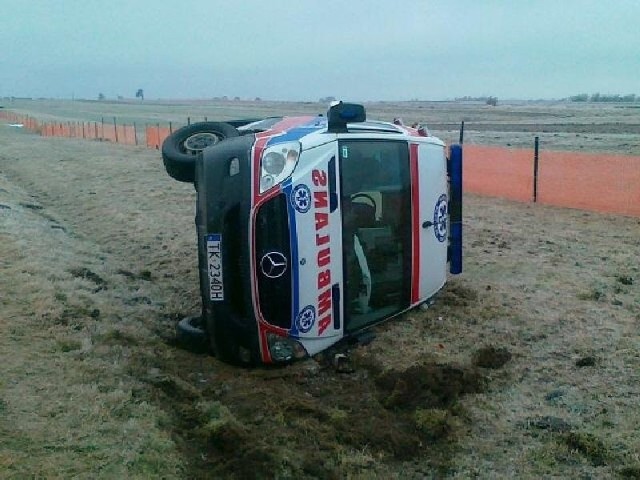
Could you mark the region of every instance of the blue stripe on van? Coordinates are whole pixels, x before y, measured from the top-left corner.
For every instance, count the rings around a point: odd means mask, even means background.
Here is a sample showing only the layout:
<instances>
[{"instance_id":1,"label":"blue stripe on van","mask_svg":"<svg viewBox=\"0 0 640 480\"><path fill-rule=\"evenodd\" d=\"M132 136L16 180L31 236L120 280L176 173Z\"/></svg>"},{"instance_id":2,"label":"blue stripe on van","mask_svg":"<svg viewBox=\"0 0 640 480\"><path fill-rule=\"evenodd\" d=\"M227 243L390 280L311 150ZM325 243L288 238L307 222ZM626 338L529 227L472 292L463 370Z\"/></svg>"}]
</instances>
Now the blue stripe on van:
<instances>
[{"instance_id":1,"label":"blue stripe on van","mask_svg":"<svg viewBox=\"0 0 640 480\"><path fill-rule=\"evenodd\" d=\"M308 123L291 129L279 135L270 138L266 145L268 147L277 144L292 141L296 141L307 135L327 128L326 120L322 117L317 117Z\"/></svg>"},{"instance_id":2,"label":"blue stripe on van","mask_svg":"<svg viewBox=\"0 0 640 480\"><path fill-rule=\"evenodd\" d=\"M299 301L299 274L298 243L296 216L296 211L289 200L292 192L292 182L290 177L282 186L282 190L285 194L287 198L288 214L290 238L290 262L292 285L291 329L290 330L290 336L295 337L299 337L298 327L295 320L300 310Z\"/></svg>"}]
</instances>

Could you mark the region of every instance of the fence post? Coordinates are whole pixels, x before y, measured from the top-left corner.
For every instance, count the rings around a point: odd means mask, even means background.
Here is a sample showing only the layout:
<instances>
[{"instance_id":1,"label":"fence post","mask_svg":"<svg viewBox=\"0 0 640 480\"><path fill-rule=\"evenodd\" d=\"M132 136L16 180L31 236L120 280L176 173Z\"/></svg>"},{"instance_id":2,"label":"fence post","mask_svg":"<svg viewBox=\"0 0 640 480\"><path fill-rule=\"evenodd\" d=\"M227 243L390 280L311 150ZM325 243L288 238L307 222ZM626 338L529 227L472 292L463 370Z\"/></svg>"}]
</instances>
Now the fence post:
<instances>
[{"instance_id":1,"label":"fence post","mask_svg":"<svg viewBox=\"0 0 640 480\"><path fill-rule=\"evenodd\" d=\"M189 116L187 119L187 125L191 125L191 120Z\"/></svg>"},{"instance_id":2,"label":"fence post","mask_svg":"<svg viewBox=\"0 0 640 480\"><path fill-rule=\"evenodd\" d=\"M539 159L539 137L536 135L534 143L534 161L533 184L533 202L536 203L537 201L538 177Z\"/></svg>"},{"instance_id":3,"label":"fence post","mask_svg":"<svg viewBox=\"0 0 640 480\"><path fill-rule=\"evenodd\" d=\"M173 132L172 123L170 120L169 125L169 131L171 135Z\"/></svg>"},{"instance_id":4,"label":"fence post","mask_svg":"<svg viewBox=\"0 0 640 480\"><path fill-rule=\"evenodd\" d=\"M134 121L133 124L134 136L134 140L136 147L138 144L137 131L136 127L136 123Z\"/></svg>"},{"instance_id":5,"label":"fence post","mask_svg":"<svg viewBox=\"0 0 640 480\"><path fill-rule=\"evenodd\" d=\"M464 119L461 123L460 131L459 136L459 142L462 146L463 142L464 132Z\"/></svg>"},{"instance_id":6,"label":"fence post","mask_svg":"<svg viewBox=\"0 0 640 480\"><path fill-rule=\"evenodd\" d=\"M160 146L160 142L159 140L160 138L159 123L157 123L157 129L156 146L156 150L158 150Z\"/></svg>"},{"instance_id":7,"label":"fence post","mask_svg":"<svg viewBox=\"0 0 640 480\"><path fill-rule=\"evenodd\" d=\"M116 118L114 115L113 119L114 127L115 143L119 143L118 140L118 134L117 127Z\"/></svg>"}]
</instances>

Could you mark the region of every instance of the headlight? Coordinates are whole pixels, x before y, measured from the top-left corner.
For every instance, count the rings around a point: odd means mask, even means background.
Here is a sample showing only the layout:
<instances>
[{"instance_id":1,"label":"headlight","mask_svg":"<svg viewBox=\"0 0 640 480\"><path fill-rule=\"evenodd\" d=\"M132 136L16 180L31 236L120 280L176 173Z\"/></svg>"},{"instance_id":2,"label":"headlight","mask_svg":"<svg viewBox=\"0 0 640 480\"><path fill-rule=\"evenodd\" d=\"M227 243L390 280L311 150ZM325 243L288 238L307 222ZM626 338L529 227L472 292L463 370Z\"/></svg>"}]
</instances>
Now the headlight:
<instances>
[{"instance_id":1,"label":"headlight","mask_svg":"<svg viewBox=\"0 0 640 480\"><path fill-rule=\"evenodd\" d=\"M270 152L264 157L262 165L264 170L271 175L279 175L284 169L286 162L285 157L280 152Z\"/></svg>"},{"instance_id":2,"label":"headlight","mask_svg":"<svg viewBox=\"0 0 640 480\"><path fill-rule=\"evenodd\" d=\"M262 193L274 186L280 183L290 176L296 166L300 151L300 142L285 142L267 148L263 151L261 159L261 169L260 192Z\"/></svg>"},{"instance_id":3,"label":"headlight","mask_svg":"<svg viewBox=\"0 0 640 480\"><path fill-rule=\"evenodd\" d=\"M281 337L272 333L267 333L267 340L271 357L274 362L286 362L295 359L301 359L307 357L307 352L301 344L295 340L285 337Z\"/></svg>"}]
</instances>

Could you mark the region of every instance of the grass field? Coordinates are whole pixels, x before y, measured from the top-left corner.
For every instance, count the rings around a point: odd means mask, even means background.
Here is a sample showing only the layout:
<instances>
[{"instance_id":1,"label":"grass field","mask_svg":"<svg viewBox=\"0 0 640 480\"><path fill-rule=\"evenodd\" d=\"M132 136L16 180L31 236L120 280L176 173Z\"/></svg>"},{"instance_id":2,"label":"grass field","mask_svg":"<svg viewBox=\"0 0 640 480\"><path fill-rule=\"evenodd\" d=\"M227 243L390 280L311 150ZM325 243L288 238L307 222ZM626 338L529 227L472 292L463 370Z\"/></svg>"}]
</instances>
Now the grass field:
<instances>
[{"instance_id":1,"label":"grass field","mask_svg":"<svg viewBox=\"0 0 640 480\"><path fill-rule=\"evenodd\" d=\"M157 151L99 142L41 137L0 124L0 478L473 478L640 478L640 415L637 408L640 384L640 220L466 195L464 200L465 272L452 280L433 305L376 328L373 343L347 351L354 371L340 373L322 356L284 368L244 370L230 367L207 355L187 352L174 343L174 325L182 316L199 312L193 187L173 181L165 174ZM502 127L499 136L510 143L514 126L558 118L558 110L516 105L536 117L512 114L478 106L468 108L468 117ZM44 104L25 113L63 118L87 118L105 106L78 102L64 108ZM154 106L133 109L129 118L177 118L193 107L171 105L171 115ZM633 130L638 114L633 109L626 133L583 133L589 137L626 135L636 150L640 135ZM584 109L612 126L628 111ZM438 113L442 125L459 121L452 112ZM469 138L481 143L490 133L470 129ZM377 105L384 118L395 116L390 105ZM574 120L571 129L588 128L591 122ZM84 103L93 113L74 113ZM455 138L458 129L440 130ZM531 135L525 127L513 137ZM224 109L224 116L245 114ZM301 103L295 109L318 109ZM197 107L192 117L205 113Z\"/></svg>"}]
</instances>

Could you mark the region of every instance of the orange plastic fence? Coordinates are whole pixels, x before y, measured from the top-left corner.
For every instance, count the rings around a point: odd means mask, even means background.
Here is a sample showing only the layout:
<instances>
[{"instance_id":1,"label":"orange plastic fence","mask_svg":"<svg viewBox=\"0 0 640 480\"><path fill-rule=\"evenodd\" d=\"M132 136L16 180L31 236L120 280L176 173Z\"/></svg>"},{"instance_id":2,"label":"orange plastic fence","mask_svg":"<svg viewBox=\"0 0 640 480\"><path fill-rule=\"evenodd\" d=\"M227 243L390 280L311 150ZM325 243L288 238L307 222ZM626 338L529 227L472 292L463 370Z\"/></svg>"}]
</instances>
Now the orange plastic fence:
<instances>
[{"instance_id":1,"label":"orange plastic fence","mask_svg":"<svg viewBox=\"0 0 640 480\"><path fill-rule=\"evenodd\" d=\"M117 125L117 139L118 143L130 145L136 145L136 134L134 126L130 125Z\"/></svg>"},{"instance_id":2,"label":"orange plastic fence","mask_svg":"<svg viewBox=\"0 0 640 480\"><path fill-rule=\"evenodd\" d=\"M602 212L636 216L640 216L640 157L616 155L564 152L540 151L539 158L537 192L537 201L544 204ZM534 180L533 161L534 154L533 149L513 149L473 145L464 145L464 189L469 192L523 201L532 201Z\"/></svg>"},{"instance_id":3,"label":"orange plastic fence","mask_svg":"<svg viewBox=\"0 0 640 480\"><path fill-rule=\"evenodd\" d=\"M131 145L137 145L138 140L136 130L133 125L122 125L104 124L96 122L74 122L70 123L49 123L41 125L41 136L55 136L70 137L110 141L115 143Z\"/></svg>"},{"instance_id":4,"label":"orange plastic fence","mask_svg":"<svg viewBox=\"0 0 640 480\"><path fill-rule=\"evenodd\" d=\"M0 120L4 120L9 122L22 124L26 128L33 131L38 132L43 136L53 137L52 136L105 140L122 144L137 145L138 141L136 129L134 125L118 125L94 122L54 122L40 123L37 119L5 110L0 110Z\"/></svg>"},{"instance_id":5,"label":"orange plastic fence","mask_svg":"<svg viewBox=\"0 0 640 480\"><path fill-rule=\"evenodd\" d=\"M40 129L40 124L37 119L30 117L27 115L17 114L13 112L5 110L0 110L0 119L12 123L18 124L22 124L24 128L31 130L36 131Z\"/></svg>"},{"instance_id":6,"label":"orange plastic fence","mask_svg":"<svg viewBox=\"0 0 640 480\"><path fill-rule=\"evenodd\" d=\"M158 131L157 127L147 126L145 132L146 144L147 148L152 148L157 149L159 148Z\"/></svg>"},{"instance_id":7,"label":"orange plastic fence","mask_svg":"<svg viewBox=\"0 0 640 480\"><path fill-rule=\"evenodd\" d=\"M620 155L592 154L540 151L539 164L538 201L545 204L583 209L601 212L640 216L640 157Z\"/></svg>"},{"instance_id":8,"label":"orange plastic fence","mask_svg":"<svg viewBox=\"0 0 640 480\"><path fill-rule=\"evenodd\" d=\"M640 157L634 156L542 151L539 155L537 201L544 204L640 217ZM463 189L469 192L527 202L533 201L534 165L534 149L519 149L474 145L464 145ZM0 120L23 124L25 128L39 132L44 136L61 136L103 140L125 144L137 145L137 135L134 126L116 125L98 122L39 123L35 118L0 109ZM160 149L165 138L179 127L162 127L158 125L145 127L146 147Z\"/></svg>"},{"instance_id":9,"label":"orange plastic fence","mask_svg":"<svg viewBox=\"0 0 640 480\"><path fill-rule=\"evenodd\" d=\"M174 131L180 127L161 127L158 125L154 126L147 126L145 131L147 147L149 148L160 149L165 139Z\"/></svg>"},{"instance_id":10,"label":"orange plastic fence","mask_svg":"<svg viewBox=\"0 0 640 480\"><path fill-rule=\"evenodd\" d=\"M464 145L463 180L463 190L471 192L491 196L496 196L519 201L531 201L533 197L533 150L517 149L475 145Z\"/></svg>"}]
</instances>

